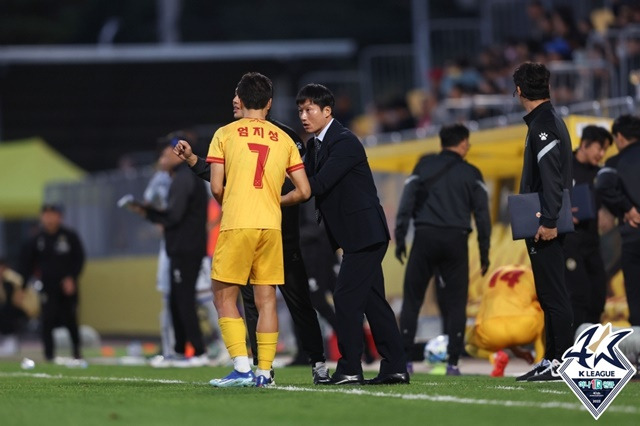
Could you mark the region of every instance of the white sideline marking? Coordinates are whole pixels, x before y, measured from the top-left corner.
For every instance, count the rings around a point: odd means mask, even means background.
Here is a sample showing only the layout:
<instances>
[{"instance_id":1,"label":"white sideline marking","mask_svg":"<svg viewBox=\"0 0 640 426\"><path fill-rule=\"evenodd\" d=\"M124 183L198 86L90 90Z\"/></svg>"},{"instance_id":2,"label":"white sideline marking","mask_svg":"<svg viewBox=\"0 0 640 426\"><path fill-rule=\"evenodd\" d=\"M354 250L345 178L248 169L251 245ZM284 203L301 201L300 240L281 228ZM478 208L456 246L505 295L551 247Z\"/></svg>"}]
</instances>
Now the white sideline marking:
<instances>
[{"instance_id":1,"label":"white sideline marking","mask_svg":"<svg viewBox=\"0 0 640 426\"><path fill-rule=\"evenodd\" d=\"M541 393L559 394L568 394L568 392L561 391L548 389L539 389L538 391Z\"/></svg>"},{"instance_id":2,"label":"white sideline marking","mask_svg":"<svg viewBox=\"0 0 640 426\"><path fill-rule=\"evenodd\" d=\"M569 394L569 392L567 391L563 391L548 389L536 389L532 387L526 389L530 390L534 389L541 393L560 394ZM496 386L492 387L495 389L502 390L525 390L525 389L525 387L517 386L506 386L502 385L500 386Z\"/></svg>"},{"instance_id":3,"label":"white sideline marking","mask_svg":"<svg viewBox=\"0 0 640 426\"><path fill-rule=\"evenodd\" d=\"M502 385L501 386L497 386L493 387L496 389L503 390L524 390L524 388L520 386L506 386Z\"/></svg>"},{"instance_id":4,"label":"white sideline marking","mask_svg":"<svg viewBox=\"0 0 640 426\"><path fill-rule=\"evenodd\" d=\"M580 404L574 403L552 402L544 403L528 401L494 400L484 399L464 398L448 395L404 394L370 391L357 388L350 389L342 388L322 388L316 387L310 388L294 386L282 386L274 385L268 389L292 392L304 392L327 393L389 398L405 400L423 400L433 402L445 402L463 404L542 408L556 408L574 411L583 411L587 410ZM134 377L108 377L86 376L67 376L56 374L19 372L7 373L0 372L0 377L27 377L45 379L60 379L117 382L128 382L174 384L187 384L209 386L207 382L197 382L167 379L153 379ZM618 406L612 405L607 410L621 413L640 414L640 408L633 406ZM520 387L498 386L496 388L511 390L525 390Z\"/></svg>"},{"instance_id":5,"label":"white sideline marking","mask_svg":"<svg viewBox=\"0 0 640 426\"><path fill-rule=\"evenodd\" d=\"M29 377L47 379L66 379L77 380L100 381L125 382L161 383L162 384L199 384L199 382L189 382L180 380L164 379L151 379L132 377L108 377L86 376L66 376L59 374L36 373L17 372L13 373L0 373L0 376L11 377Z\"/></svg>"}]
</instances>

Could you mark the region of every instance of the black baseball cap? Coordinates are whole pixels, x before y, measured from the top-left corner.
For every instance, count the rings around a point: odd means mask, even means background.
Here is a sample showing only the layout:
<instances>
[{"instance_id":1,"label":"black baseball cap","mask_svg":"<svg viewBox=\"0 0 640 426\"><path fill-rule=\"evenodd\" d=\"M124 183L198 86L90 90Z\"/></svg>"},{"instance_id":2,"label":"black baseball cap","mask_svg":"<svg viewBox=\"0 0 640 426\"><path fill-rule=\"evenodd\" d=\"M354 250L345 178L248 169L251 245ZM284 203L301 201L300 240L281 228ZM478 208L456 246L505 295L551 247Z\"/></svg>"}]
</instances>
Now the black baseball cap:
<instances>
[{"instance_id":1,"label":"black baseball cap","mask_svg":"<svg viewBox=\"0 0 640 426\"><path fill-rule=\"evenodd\" d=\"M157 139L157 144L158 148L162 150L168 145L175 147L179 140L185 140L191 144L191 139L186 131L178 130L170 133Z\"/></svg>"}]
</instances>

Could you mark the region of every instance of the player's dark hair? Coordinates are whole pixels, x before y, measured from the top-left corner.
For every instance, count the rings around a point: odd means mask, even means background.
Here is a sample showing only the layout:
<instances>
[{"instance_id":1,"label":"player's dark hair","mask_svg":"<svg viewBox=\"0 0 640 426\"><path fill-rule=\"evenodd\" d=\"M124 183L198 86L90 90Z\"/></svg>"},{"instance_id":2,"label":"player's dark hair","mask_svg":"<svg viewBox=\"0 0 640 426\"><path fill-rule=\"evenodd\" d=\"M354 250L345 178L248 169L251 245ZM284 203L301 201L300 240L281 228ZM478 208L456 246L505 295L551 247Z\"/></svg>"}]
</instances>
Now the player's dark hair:
<instances>
[{"instance_id":1,"label":"player's dark hair","mask_svg":"<svg viewBox=\"0 0 640 426\"><path fill-rule=\"evenodd\" d=\"M583 129L581 134L580 143L587 147L591 146L593 143L597 143L603 148L607 147L612 144L613 139L611 134L604 128L599 126L593 125L588 125Z\"/></svg>"},{"instance_id":2,"label":"player's dark hair","mask_svg":"<svg viewBox=\"0 0 640 426\"><path fill-rule=\"evenodd\" d=\"M443 126L440 131L439 135L441 142L441 146L444 148L456 146L464 140L469 138L470 133L467 127L461 124L452 124L454 125Z\"/></svg>"},{"instance_id":3,"label":"player's dark hair","mask_svg":"<svg viewBox=\"0 0 640 426\"><path fill-rule=\"evenodd\" d=\"M533 100L550 99L550 93L549 85L550 77L550 73L544 64L527 62L522 64L514 71L513 78L514 84L518 87L520 87L522 97L529 100Z\"/></svg>"},{"instance_id":4,"label":"player's dark hair","mask_svg":"<svg viewBox=\"0 0 640 426\"><path fill-rule=\"evenodd\" d=\"M273 86L271 81L268 77L256 72L250 72L243 75L235 90L239 98L247 109L259 110L265 108L270 100L273 96Z\"/></svg>"},{"instance_id":5,"label":"player's dark hair","mask_svg":"<svg viewBox=\"0 0 640 426\"><path fill-rule=\"evenodd\" d=\"M320 84L312 83L306 85L300 89L296 97L296 104L300 105L304 103L308 100L312 103L317 105L322 109L328 106L333 111L335 103L335 99L333 93L326 87Z\"/></svg>"},{"instance_id":6,"label":"player's dark hair","mask_svg":"<svg viewBox=\"0 0 640 426\"><path fill-rule=\"evenodd\" d=\"M615 119L612 125L612 134L620 133L626 139L633 142L634 141L640 140L640 117L635 116L628 114L623 115Z\"/></svg>"}]
</instances>

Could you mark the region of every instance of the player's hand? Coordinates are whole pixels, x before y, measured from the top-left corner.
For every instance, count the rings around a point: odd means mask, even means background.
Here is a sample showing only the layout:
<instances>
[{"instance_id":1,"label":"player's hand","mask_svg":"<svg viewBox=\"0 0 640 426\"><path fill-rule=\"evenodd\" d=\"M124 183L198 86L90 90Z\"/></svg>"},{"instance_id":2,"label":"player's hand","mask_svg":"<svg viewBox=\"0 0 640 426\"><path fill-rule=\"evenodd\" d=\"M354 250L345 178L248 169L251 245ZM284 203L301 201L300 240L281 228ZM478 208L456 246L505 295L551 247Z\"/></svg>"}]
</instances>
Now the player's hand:
<instances>
[{"instance_id":1,"label":"player's hand","mask_svg":"<svg viewBox=\"0 0 640 426\"><path fill-rule=\"evenodd\" d=\"M579 223L579 221L573 214L577 213L579 210L579 208L577 207L572 207L571 212L572 210L572 220L574 224L574 225Z\"/></svg>"},{"instance_id":2,"label":"player's hand","mask_svg":"<svg viewBox=\"0 0 640 426\"><path fill-rule=\"evenodd\" d=\"M398 259L401 264L404 264L404 260L406 257L406 246L404 241L402 242L397 242L395 253L396 258Z\"/></svg>"},{"instance_id":3,"label":"player's hand","mask_svg":"<svg viewBox=\"0 0 640 426\"><path fill-rule=\"evenodd\" d=\"M132 212L137 214L144 218L146 218L147 214L147 212L145 208L138 204L128 204L126 208Z\"/></svg>"},{"instance_id":4,"label":"player's hand","mask_svg":"<svg viewBox=\"0 0 640 426\"><path fill-rule=\"evenodd\" d=\"M556 238L558 234L557 231L557 227L555 228L548 228L542 225L538 228L538 230L534 238L534 241L537 242L541 239L544 241L548 241L552 240Z\"/></svg>"},{"instance_id":5,"label":"player's hand","mask_svg":"<svg viewBox=\"0 0 640 426\"><path fill-rule=\"evenodd\" d=\"M191 167L192 160L198 160L195 158L192 159L193 155L192 149L190 145L187 141L183 140L179 140L175 147L173 149L174 154L183 160L188 162ZM195 161L192 162L195 163Z\"/></svg>"}]
</instances>

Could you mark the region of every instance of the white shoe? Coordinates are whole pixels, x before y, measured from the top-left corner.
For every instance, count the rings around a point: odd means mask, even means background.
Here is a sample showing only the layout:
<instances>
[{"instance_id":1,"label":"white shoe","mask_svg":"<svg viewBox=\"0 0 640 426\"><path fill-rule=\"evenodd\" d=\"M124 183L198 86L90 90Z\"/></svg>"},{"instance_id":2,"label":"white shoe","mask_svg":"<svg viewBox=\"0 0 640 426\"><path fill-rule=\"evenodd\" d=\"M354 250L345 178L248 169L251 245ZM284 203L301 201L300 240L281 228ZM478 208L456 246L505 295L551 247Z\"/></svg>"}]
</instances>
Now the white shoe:
<instances>
[{"instance_id":1,"label":"white shoe","mask_svg":"<svg viewBox=\"0 0 640 426\"><path fill-rule=\"evenodd\" d=\"M56 356L53 360L54 364L57 365L62 366L66 366L72 359L73 358L58 356Z\"/></svg>"},{"instance_id":2,"label":"white shoe","mask_svg":"<svg viewBox=\"0 0 640 426\"><path fill-rule=\"evenodd\" d=\"M0 345L0 357L7 357L12 356L17 354L19 350L19 345L17 336L13 335L6 335L4 338L0 338L2 342Z\"/></svg>"},{"instance_id":3,"label":"white shoe","mask_svg":"<svg viewBox=\"0 0 640 426\"><path fill-rule=\"evenodd\" d=\"M174 360L172 356L168 356L166 357L162 355L155 355L149 362L149 364L154 368L164 368L171 367Z\"/></svg>"},{"instance_id":4,"label":"white shoe","mask_svg":"<svg viewBox=\"0 0 640 426\"><path fill-rule=\"evenodd\" d=\"M86 360L82 359L71 359L66 362L65 366L68 368L87 368L88 364Z\"/></svg>"},{"instance_id":5,"label":"white shoe","mask_svg":"<svg viewBox=\"0 0 640 426\"><path fill-rule=\"evenodd\" d=\"M193 356L189 358L177 358L172 361L172 366L180 368L201 367L209 365L209 359L207 354L204 353L198 356Z\"/></svg>"}]
</instances>

